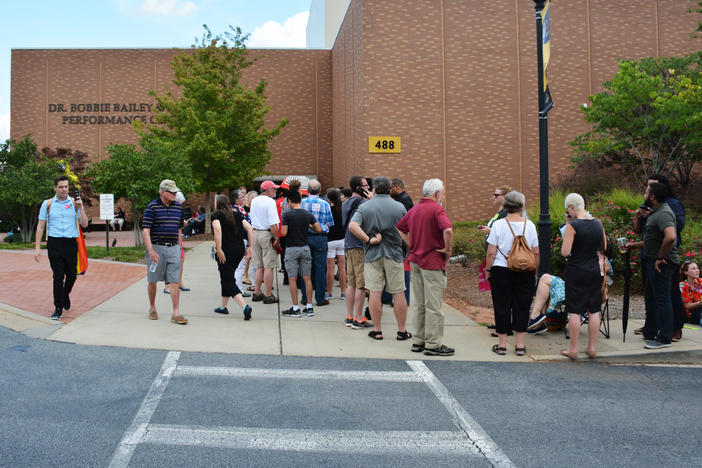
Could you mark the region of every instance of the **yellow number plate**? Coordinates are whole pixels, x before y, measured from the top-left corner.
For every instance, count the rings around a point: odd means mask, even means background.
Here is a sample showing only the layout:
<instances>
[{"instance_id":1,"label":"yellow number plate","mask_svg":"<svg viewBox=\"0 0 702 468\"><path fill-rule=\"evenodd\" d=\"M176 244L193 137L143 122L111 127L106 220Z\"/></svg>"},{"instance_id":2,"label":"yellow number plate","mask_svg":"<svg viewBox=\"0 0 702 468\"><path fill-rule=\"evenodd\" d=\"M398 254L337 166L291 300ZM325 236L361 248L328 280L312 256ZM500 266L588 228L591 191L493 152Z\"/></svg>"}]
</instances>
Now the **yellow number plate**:
<instances>
[{"instance_id":1,"label":"yellow number plate","mask_svg":"<svg viewBox=\"0 0 702 468\"><path fill-rule=\"evenodd\" d=\"M401 153L401 137L397 136L370 136L368 141L369 153Z\"/></svg>"}]
</instances>

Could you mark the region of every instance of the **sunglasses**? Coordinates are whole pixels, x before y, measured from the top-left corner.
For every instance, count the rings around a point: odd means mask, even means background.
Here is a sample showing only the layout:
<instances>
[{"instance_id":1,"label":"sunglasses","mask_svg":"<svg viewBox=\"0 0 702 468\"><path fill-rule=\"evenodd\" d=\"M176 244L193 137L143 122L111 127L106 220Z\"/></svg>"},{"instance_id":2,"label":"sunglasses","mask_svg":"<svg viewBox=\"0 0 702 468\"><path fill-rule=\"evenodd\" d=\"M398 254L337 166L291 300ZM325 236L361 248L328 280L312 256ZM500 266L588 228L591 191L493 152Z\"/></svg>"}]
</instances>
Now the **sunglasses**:
<instances>
[{"instance_id":1,"label":"sunglasses","mask_svg":"<svg viewBox=\"0 0 702 468\"><path fill-rule=\"evenodd\" d=\"M496 198L502 196L504 196L504 194L498 193L493 193L493 197Z\"/></svg>"}]
</instances>

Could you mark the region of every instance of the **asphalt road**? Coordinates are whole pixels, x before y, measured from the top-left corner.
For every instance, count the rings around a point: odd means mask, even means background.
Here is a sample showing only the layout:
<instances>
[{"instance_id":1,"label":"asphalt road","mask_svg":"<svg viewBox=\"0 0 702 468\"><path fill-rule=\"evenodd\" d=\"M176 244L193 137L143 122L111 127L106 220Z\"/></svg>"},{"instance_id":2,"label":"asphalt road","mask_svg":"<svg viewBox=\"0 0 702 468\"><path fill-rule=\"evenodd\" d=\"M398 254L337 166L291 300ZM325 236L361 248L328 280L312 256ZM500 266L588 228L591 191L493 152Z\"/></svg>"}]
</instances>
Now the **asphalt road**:
<instances>
[{"instance_id":1,"label":"asphalt road","mask_svg":"<svg viewBox=\"0 0 702 468\"><path fill-rule=\"evenodd\" d=\"M0 425L0 466L345 466L447 466L638 466L702 466L699 443L702 426L702 368L612 365L593 362L561 363L489 363L308 358L171 352L84 346L35 339L0 328Z\"/></svg>"}]
</instances>

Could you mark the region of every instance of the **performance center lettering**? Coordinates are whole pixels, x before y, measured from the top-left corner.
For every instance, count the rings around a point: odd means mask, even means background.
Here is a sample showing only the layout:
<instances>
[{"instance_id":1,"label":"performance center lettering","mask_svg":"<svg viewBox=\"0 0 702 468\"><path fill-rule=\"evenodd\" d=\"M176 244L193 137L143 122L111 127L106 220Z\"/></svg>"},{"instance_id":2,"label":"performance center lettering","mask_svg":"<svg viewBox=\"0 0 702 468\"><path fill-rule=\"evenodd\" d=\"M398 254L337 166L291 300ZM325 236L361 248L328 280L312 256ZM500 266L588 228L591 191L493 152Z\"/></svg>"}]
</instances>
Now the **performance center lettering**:
<instances>
[{"instance_id":1,"label":"performance center lettering","mask_svg":"<svg viewBox=\"0 0 702 468\"><path fill-rule=\"evenodd\" d=\"M149 103L73 103L69 104L55 103L48 104L48 112L52 114L66 114L61 116L61 124L66 125L118 125L131 124L132 121L139 120L145 123L156 124L152 111L161 108Z\"/></svg>"}]
</instances>

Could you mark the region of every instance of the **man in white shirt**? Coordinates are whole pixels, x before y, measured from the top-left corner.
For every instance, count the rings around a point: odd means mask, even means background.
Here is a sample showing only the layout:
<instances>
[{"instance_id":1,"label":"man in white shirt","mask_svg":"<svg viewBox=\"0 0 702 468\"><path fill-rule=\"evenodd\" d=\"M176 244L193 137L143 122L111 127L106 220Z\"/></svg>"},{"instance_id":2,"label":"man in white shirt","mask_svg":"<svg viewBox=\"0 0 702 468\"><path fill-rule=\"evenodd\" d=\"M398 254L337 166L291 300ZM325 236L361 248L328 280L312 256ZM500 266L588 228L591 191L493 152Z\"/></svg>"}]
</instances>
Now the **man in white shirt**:
<instances>
[{"instance_id":1,"label":"man in white shirt","mask_svg":"<svg viewBox=\"0 0 702 468\"><path fill-rule=\"evenodd\" d=\"M279 231L278 232L279 218L274 198L278 187L271 180L266 180L260 185L261 194L252 200L250 212L251 224L255 233L252 262L257 269L255 275L253 301L262 301L266 304L274 303L279 300L272 294L273 269L278 267ZM264 283L267 294L263 293L261 287Z\"/></svg>"}]
</instances>

